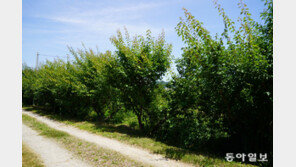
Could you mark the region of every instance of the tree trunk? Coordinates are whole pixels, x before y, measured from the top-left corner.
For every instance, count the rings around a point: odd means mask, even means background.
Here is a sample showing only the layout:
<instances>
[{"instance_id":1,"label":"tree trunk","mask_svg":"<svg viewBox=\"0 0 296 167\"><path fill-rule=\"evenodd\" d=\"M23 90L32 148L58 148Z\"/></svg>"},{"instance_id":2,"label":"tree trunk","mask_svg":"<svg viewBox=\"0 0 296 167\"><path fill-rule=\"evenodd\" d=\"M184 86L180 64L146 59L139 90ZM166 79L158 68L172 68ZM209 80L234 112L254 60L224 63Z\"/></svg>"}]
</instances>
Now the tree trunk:
<instances>
[{"instance_id":1,"label":"tree trunk","mask_svg":"<svg viewBox=\"0 0 296 167\"><path fill-rule=\"evenodd\" d=\"M103 120L104 119L104 115L100 107L93 106L94 111L96 112L99 120Z\"/></svg>"},{"instance_id":2,"label":"tree trunk","mask_svg":"<svg viewBox=\"0 0 296 167\"><path fill-rule=\"evenodd\" d=\"M140 130L144 130L144 123L143 125L141 117L142 115L142 111L136 110L134 106L132 106L132 109L134 113L135 113L137 117Z\"/></svg>"},{"instance_id":3,"label":"tree trunk","mask_svg":"<svg viewBox=\"0 0 296 167\"><path fill-rule=\"evenodd\" d=\"M144 130L144 124L142 122L141 115L139 114L137 114L138 121L140 129L143 130Z\"/></svg>"}]
</instances>

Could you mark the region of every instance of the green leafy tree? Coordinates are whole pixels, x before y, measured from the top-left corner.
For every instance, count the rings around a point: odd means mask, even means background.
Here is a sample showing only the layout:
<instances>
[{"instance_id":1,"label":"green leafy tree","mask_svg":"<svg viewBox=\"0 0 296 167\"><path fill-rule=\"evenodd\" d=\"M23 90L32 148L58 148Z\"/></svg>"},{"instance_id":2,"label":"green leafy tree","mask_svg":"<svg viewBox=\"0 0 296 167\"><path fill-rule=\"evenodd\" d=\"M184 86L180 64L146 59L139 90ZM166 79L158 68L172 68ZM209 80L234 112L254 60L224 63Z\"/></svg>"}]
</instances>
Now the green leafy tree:
<instances>
[{"instance_id":1,"label":"green leafy tree","mask_svg":"<svg viewBox=\"0 0 296 167\"><path fill-rule=\"evenodd\" d=\"M104 118L104 110L108 107L112 106L113 112L117 111L116 105L118 100L116 90L111 85L107 83L107 75L106 66L113 63L111 62L116 60L114 58L108 50L106 53L95 53L92 49L86 50L88 49L74 51L76 50L70 48L70 52L74 55L75 59L73 65L75 72L73 73L79 84L76 84L76 86L80 86L76 89L78 94L82 95L87 101L83 101L96 112L98 116L102 119Z\"/></svg>"},{"instance_id":2,"label":"green leafy tree","mask_svg":"<svg viewBox=\"0 0 296 167\"><path fill-rule=\"evenodd\" d=\"M36 70L24 67L23 72L23 95L25 103L30 104L34 101L36 105L44 106L51 111L72 116L83 117L87 116L90 111L95 111L99 119L104 119L104 110L111 109L115 114L119 107L118 103L119 99L116 91L113 87L106 83L106 65L115 60L109 51L105 53L96 53L90 49L78 50L76 51L70 47L70 52L74 55L75 59L74 61L69 61L65 62L59 59L52 61L48 61L43 64Z\"/></svg>"},{"instance_id":3,"label":"green leafy tree","mask_svg":"<svg viewBox=\"0 0 296 167\"><path fill-rule=\"evenodd\" d=\"M171 47L173 46L166 44L163 32L157 39L151 38L151 33L148 29L145 39L143 36L135 36L133 40L130 39L127 30L124 38L119 30L117 36L110 39L116 48L116 55L117 63L112 66L109 73L110 79L110 83L121 91L121 97L126 109L131 110L137 115L139 127L143 130L145 127L144 121L148 126L148 121L152 119L152 114L149 114L149 110L157 84L157 82L166 72L170 65Z\"/></svg>"},{"instance_id":4,"label":"green leafy tree","mask_svg":"<svg viewBox=\"0 0 296 167\"><path fill-rule=\"evenodd\" d=\"M36 79L36 75L33 69L24 64L23 63L22 74L22 100L23 104L27 104L31 105L34 104L34 90L33 83L34 83Z\"/></svg>"},{"instance_id":5,"label":"green leafy tree","mask_svg":"<svg viewBox=\"0 0 296 167\"><path fill-rule=\"evenodd\" d=\"M176 28L178 34L187 46L182 48L183 52L182 57L177 63L177 68L180 76L175 76L172 85L174 90L171 104L172 112L179 112L186 116L189 112L190 117L195 116L197 120L204 117L210 120L209 129L220 127L221 130L207 131L208 139L217 137L217 132L226 131L232 141L233 146L237 146L238 150L250 151L272 152L272 81L273 77L272 72L272 47L273 43L272 34L272 1L265 1L268 9L262 13L262 17L266 22L262 26L251 19L251 15L246 5L241 1L237 4L241 10L241 18L239 18L239 27L237 28L234 22L229 19L224 10L215 0L215 5L223 19L225 26L224 32L219 36L212 37L201 22L200 22L185 9L185 19L181 19ZM216 120L222 120L217 124L212 124ZM198 140L198 136L194 139ZM200 114L193 114L197 112ZM190 134L186 136L189 138Z\"/></svg>"}]
</instances>

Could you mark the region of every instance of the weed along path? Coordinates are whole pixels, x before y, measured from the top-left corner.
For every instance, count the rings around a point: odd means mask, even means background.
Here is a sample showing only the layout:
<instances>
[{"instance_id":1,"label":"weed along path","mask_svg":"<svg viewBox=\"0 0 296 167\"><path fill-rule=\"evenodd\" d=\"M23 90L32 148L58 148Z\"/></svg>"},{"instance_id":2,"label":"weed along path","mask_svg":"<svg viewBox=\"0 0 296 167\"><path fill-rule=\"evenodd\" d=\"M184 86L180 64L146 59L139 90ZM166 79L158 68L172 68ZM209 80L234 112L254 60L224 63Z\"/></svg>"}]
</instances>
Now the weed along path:
<instances>
[{"instance_id":1,"label":"weed along path","mask_svg":"<svg viewBox=\"0 0 296 167\"><path fill-rule=\"evenodd\" d=\"M22 139L25 144L32 149L35 153L39 155L43 162L46 167L90 167L89 165L73 157L71 153L61 147L56 143L51 140L39 135L36 131L33 130L29 127L23 124L22 127Z\"/></svg>"},{"instance_id":2,"label":"weed along path","mask_svg":"<svg viewBox=\"0 0 296 167\"><path fill-rule=\"evenodd\" d=\"M113 139L111 139L94 134L76 128L50 119L30 112L23 110L23 113L28 115L48 125L48 126L57 130L63 131L73 136L78 138L95 144L101 147L115 151L132 159L139 162L149 165L159 167L183 167L192 166L192 165L169 159L157 154L153 154L148 151L129 145L125 144Z\"/></svg>"}]
</instances>

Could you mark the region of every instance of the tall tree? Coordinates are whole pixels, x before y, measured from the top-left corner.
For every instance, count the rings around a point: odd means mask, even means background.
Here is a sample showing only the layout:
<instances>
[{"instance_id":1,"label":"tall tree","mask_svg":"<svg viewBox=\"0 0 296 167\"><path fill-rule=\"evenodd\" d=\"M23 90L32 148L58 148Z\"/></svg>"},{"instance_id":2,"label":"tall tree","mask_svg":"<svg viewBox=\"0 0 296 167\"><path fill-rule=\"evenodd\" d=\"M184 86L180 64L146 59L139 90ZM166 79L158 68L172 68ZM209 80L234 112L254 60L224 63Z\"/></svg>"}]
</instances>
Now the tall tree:
<instances>
[{"instance_id":1,"label":"tall tree","mask_svg":"<svg viewBox=\"0 0 296 167\"><path fill-rule=\"evenodd\" d=\"M227 16L220 4L214 0L217 9L222 17L225 25L224 31L219 38L217 34L214 38L199 21L185 9L185 19L181 19L176 29L186 46L182 48L183 52L182 57L177 63L177 67L180 75L175 78L174 83L175 92L173 97L175 106L171 107L183 111L189 111L193 112L196 109L214 121L222 118L226 131L234 141L246 151L253 151L272 152L272 81L273 77L272 72L272 47L273 43L272 34L272 1L265 1L268 9L262 13L262 17L265 21L265 24L261 25L253 20L245 3L241 1L237 4L241 10L241 16L238 23L239 27Z\"/></svg>"},{"instance_id":2,"label":"tall tree","mask_svg":"<svg viewBox=\"0 0 296 167\"><path fill-rule=\"evenodd\" d=\"M143 123L149 119L149 114L148 109L151 104L154 91L156 87L157 82L166 72L170 65L170 61L172 46L165 43L164 32L155 40L151 35L151 33L148 29L146 36L146 38L142 36L136 36L131 40L127 31L125 32L125 39L120 31L118 31L117 36L111 38L112 43L116 46L116 52L117 64L113 65L110 69L111 84L121 90L122 99L124 104L126 108L132 110L137 116L139 125L141 129L144 129L145 124Z\"/></svg>"}]
</instances>

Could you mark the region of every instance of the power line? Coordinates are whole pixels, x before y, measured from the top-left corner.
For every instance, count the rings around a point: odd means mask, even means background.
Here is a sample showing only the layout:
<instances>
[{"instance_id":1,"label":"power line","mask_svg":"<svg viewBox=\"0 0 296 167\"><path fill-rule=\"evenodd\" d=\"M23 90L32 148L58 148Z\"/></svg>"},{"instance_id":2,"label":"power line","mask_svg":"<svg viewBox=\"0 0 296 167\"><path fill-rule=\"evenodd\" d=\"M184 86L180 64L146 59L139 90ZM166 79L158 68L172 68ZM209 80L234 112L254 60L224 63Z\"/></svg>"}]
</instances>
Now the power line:
<instances>
[{"instance_id":1,"label":"power line","mask_svg":"<svg viewBox=\"0 0 296 167\"><path fill-rule=\"evenodd\" d=\"M57 55L44 54L40 54L40 52L37 52L36 55L36 63L35 70L37 70L40 63L39 60L40 62L40 57L48 57L53 58L64 59L68 60L66 61L69 62L71 58L74 58L68 55L69 54L61 56Z\"/></svg>"}]
</instances>

